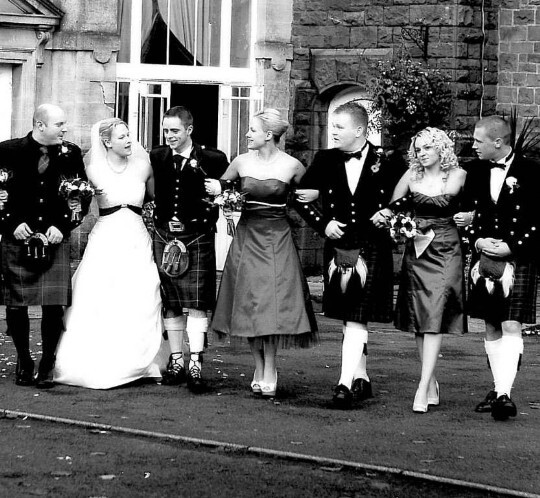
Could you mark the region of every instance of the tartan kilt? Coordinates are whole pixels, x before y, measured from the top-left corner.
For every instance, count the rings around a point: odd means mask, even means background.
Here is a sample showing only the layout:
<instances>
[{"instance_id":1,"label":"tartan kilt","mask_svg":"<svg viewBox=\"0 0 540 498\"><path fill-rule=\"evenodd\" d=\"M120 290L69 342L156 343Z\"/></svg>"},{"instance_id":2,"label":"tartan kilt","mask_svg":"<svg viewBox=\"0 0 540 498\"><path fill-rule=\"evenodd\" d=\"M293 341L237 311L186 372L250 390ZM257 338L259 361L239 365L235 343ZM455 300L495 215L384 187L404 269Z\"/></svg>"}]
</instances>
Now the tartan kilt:
<instances>
[{"instance_id":1,"label":"tartan kilt","mask_svg":"<svg viewBox=\"0 0 540 498\"><path fill-rule=\"evenodd\" d=\"M514 283L509 296L505 298L498 285L492 295L487 292L483 279L479 279L476 285L472 283L472 279L469 276L469 285L468 314L474 318L480 318L492 323L497 323L509 320L514 320L521 323L536 323L537 270L537 265L531 261L521 261L517 260L514 274ZM472 269L476 261L471 263Z\"/></svg>"},{"instance_id":2,"label":"tartan kilt","mask_svg":"<svg viewBox=\"0 0 540 498\"><path fill-rule=\"evenodd\" d=\"M23 263L23 256L26 250L23 242L4 237L0 243L2 259L3 293L3 304L7 306L16 306L53 305L70 306L72 294L70 259L70 239L64 241L59 244L49 245L51 260L50 266L42 271L27 268Z\"/></svg>"},{"instance_id":3,"label":"tartan kilt","mask_svg":"<svg viewBox=\"0 0 540 498\"><path fill-rule=\"evenodd\" d=\"M366 282L363 288L344 295L341 291L330 287L328 271L329 265L334 256L334 248L332 243L327 239L324 249L324 276L323 309L325 316L346 321L352 321L361 323L376 322L391 322L393 318L393 260L391 244L368 242L364 243L360 253L364 260L367 268Z\"/></svg>"},{"instance_id":4,"label":"tartan kilt","mask_svg":"<svg viewBox=\"0 0 540 498\"><path fill-rule=\"evenodd\" d=\"M161 284L161 290L163 305L166 310L181 312L183 308L195 309L204 311L213 310L216 298L216 273L215 236L213 231L205 234L173 235L162 229L156 228L153 237L154 256L157 263ZM161 271L161 263L166 243L175 238L185 244L189 255L189 263L188 270L179 277L170 277Z\"/></svg>"}]
</instances>

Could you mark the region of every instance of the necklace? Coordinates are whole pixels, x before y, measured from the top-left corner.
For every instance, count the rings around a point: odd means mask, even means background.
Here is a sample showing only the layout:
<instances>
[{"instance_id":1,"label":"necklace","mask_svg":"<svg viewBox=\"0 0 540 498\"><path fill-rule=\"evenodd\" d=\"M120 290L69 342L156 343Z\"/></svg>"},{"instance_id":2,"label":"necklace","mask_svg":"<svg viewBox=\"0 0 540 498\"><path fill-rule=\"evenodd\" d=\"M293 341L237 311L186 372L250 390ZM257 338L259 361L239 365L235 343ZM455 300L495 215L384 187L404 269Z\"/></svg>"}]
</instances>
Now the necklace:
<instances>
[{"instance_id":1,"label":"necklace","mask_svg":"<svg viewBox=\"0 0 540 498\"><path fill-rule=\"evenodd\" d=\"M108 156L107 159L107 163L111 171L115 173L116 174L120 174L124 173L127 168L128 164L127 156L126 158L124 158L124 162L123 167L120 168L122 169L118 169L114 167L113 166L109 160Z\"/></svg>"}]
</instances>

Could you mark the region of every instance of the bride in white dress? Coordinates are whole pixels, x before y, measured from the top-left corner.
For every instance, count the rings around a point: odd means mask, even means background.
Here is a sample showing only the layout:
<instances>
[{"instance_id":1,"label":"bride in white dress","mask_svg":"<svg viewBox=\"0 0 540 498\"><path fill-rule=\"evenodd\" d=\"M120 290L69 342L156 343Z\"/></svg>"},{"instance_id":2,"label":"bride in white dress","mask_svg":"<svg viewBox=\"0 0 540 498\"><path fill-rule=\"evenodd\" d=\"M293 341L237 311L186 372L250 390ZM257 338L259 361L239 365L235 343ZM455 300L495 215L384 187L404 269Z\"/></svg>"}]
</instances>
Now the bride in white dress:
<instances>
[{"instance_id":1,"label":"bride in white dress","mask_svg":"<svg viewBox=\"0 0 540 498\"><path fill-rule=\"evenodd\" d=\"M161 375L157 357L162 338L160 282L151 247L151 240L141 217L141 209L146 191L153 195L153 176L146 151L137 143L130 140L128 126L117 117L97 122L92 129L92 147L85 159L87 176L94 186L103 191L97 198L100 216L90 234L83 258L73 277L73 302L66 314L66 329L58 345L54 378L54 382L96 389L107 389L147 377L159 379Z\"/></svg>"}]
</instances>

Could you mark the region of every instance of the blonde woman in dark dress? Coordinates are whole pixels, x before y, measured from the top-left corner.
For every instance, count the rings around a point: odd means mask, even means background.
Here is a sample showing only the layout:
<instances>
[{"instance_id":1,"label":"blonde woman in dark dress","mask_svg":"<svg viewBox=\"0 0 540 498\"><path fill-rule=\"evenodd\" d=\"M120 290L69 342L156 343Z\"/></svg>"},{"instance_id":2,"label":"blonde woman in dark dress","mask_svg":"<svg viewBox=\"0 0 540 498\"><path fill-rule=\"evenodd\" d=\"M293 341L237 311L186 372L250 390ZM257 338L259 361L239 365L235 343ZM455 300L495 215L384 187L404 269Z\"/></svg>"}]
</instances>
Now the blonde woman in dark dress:
<instances>
[{"instance_id":1,"label":"blonde woman in dark dress","mask_svg":"<svg viewBox=\"0 0 540 498\"><path fill-rule=\"evenodd\" d=\"M253 117L246 135L249 152L235 158L220 181L207 180L207 192L216 195L236 182L245 196L245 204L226 260L211 328L220 335L248 339L256 369L250 386L254 393L269 397L276 395L277 383L276 354L279 347L307 347L315 341L317 328L309 297L309 292L294 243L286 213L288 195L304 174L305 169L299 161L278 148L279 139L289 126L276 109L266 109Z\"/></svg>"}]
</instances>

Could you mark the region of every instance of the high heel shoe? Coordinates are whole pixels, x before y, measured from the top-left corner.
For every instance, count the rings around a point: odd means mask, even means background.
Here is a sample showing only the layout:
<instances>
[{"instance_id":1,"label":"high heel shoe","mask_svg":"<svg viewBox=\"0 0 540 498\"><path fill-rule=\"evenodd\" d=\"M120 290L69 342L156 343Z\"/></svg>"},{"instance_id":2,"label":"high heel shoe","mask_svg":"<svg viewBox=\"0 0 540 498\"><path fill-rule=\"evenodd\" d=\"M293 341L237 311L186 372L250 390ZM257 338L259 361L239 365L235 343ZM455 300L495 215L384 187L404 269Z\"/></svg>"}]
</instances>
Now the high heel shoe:
<instances>
[{"instance_id":1,"label":"high heel shoe","mask_svg":"<svg viewBox=\"0 0 540 498\"><path fill-rule=\"evenodd\" d=\"M428 403L421 403L417 401L418 393L418 389L417 391L414 399L413 406L413 412L418 413L424 413L428 412Z\"/></svg>"},{"instance_id":2,"label":"high heel shoe","mask_svg":"<svg viewBox=\"0 0 540 498\"><path fill-rule=\"evenodd\" d=\"M260 387L262 392L262 396L265 397L273 397L276 395L277 387L277 371L276 373L276 381L272 383L266 383L261 381L260 383Z\"/></svg>"},{"instance_id":3,"label":"high heel shoe","mask_svg":"<svg viewBox=\"0 0 540 498\"><path fill-rule=\"evenodd\" d=\"M251 389L253 393L258 395L262 394L262 390L261 387L262 381L255 380L255 377L251 383Z\"/></svg>"},{"instance_id":4,"label":"high heel shoe","mask_svg":"<svg viewBox=\"0 0 540 498\"><path fill-rule=\"evenodd\" d=\"M428 405L437 406L440 404L440 390L439 385L437 381L435 381L436 392L436 396L429 396L428 394L427 401Z\"/></svg>"}]
</instances>

